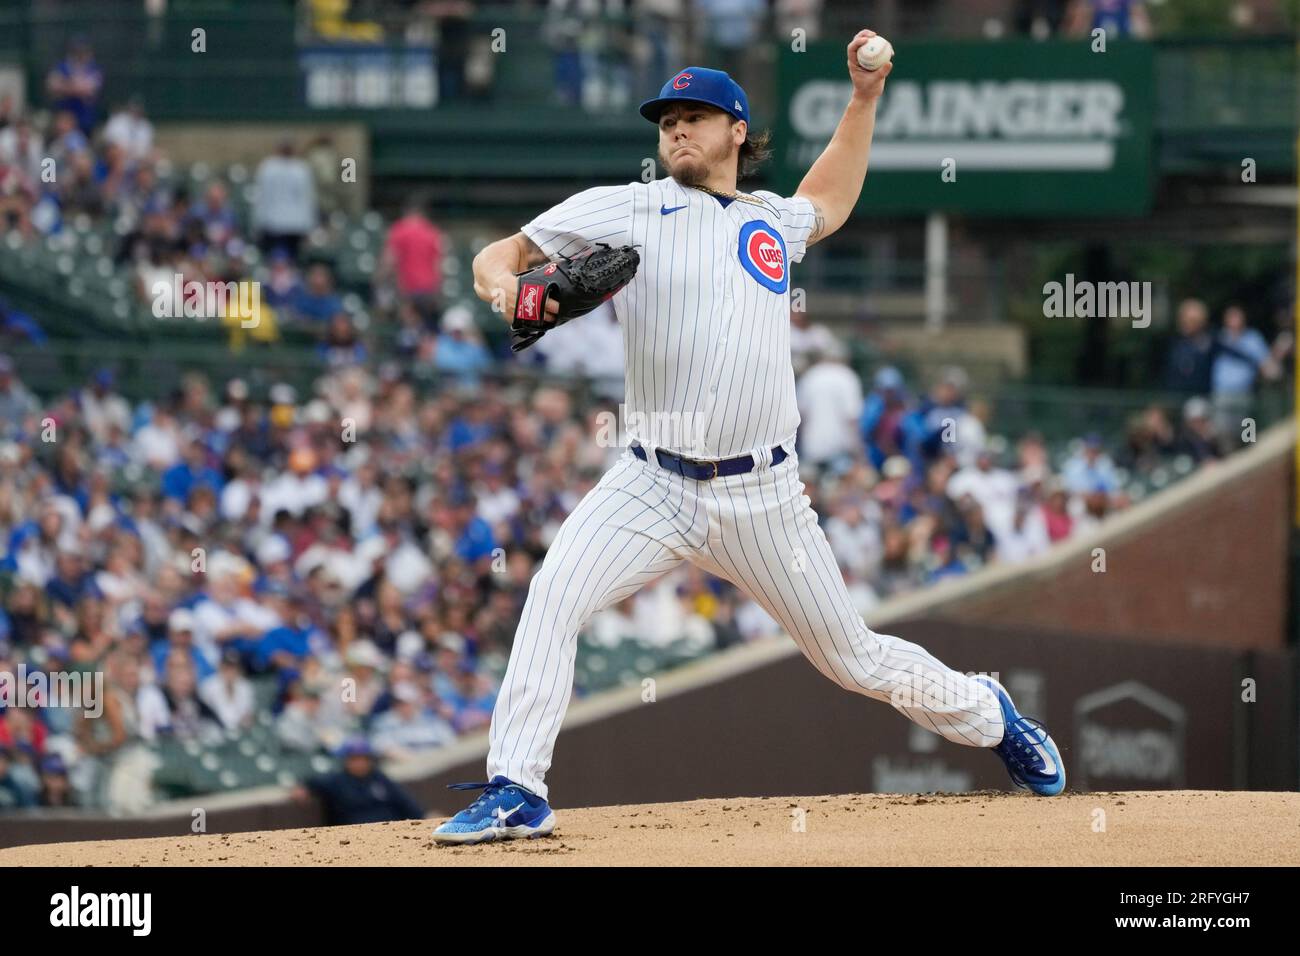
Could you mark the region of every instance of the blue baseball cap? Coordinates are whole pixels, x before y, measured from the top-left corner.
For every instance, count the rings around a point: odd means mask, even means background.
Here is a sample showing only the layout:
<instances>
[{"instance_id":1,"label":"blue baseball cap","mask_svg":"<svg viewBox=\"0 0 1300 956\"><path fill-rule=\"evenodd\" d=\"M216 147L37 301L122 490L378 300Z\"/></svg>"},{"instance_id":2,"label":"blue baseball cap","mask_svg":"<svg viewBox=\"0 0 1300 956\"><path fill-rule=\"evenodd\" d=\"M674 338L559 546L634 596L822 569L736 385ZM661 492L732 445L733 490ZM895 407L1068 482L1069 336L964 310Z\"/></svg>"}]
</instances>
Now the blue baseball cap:
<instances>
[{"instance_id":1,"label":"blue baseball cap","mask_svg":"<svg viewBox=\"0 0 1300 956\"><path fill-rule=\"evenodd\" d=\"M658 97L643 102L638 111L646 119L657 124L662 110L671 103L681 101L705 103L716 107L741 120L749 122L749 109L747 97L743 89L726 72L702 67L688 67L676 74L664 84Z\"/></svg>"}]
</instances>

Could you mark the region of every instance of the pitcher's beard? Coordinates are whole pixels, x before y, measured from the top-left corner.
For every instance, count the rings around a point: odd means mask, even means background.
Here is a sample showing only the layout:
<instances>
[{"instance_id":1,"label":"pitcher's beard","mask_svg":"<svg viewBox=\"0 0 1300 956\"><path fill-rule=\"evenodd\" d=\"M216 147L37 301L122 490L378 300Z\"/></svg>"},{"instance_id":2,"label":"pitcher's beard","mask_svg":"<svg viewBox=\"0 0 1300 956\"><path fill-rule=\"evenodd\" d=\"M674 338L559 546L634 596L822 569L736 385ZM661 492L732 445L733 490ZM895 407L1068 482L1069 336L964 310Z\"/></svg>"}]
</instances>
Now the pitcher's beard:
<instances>
[{"instance_id":1,"label":"pitcher's beard","mask_svg":"<svg viewBox=\"0 0 1300 956\"><path fill-rule=\"evenodd\" d=\"M664 168L668 169L671 177L683 186L690 187L700 186L706 183L712 169L717 165L728 160L731 152L727 150L713 155L704 155L699 159L683 163L680 160L671 165L661 151L660 161Z\"/></svg>"}]
</instances>

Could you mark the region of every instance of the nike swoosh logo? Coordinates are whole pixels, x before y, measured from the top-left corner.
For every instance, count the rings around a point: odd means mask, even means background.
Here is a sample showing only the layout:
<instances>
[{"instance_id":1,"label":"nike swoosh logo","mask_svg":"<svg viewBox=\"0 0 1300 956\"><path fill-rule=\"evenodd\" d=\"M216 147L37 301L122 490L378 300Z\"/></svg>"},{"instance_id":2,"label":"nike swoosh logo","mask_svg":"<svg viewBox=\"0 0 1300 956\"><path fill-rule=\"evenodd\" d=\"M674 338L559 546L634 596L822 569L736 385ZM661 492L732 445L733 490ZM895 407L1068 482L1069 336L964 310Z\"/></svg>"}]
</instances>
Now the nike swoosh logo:
<instances>
[{"instance_id":1,"label":"nike swoosh logo","mask_svg":"<svg viewBox=\"0 0 1300 956\"><path fill-rule=\"evenodd\" d=\"M503 827L507 825L507 819L527 804L525 802L521 802L513 808L507 811L503 811L502 808L497 808L493 815L496 817L496 825Z\"/></svg>"},{"instance_id":2,"label":"nike swoosh logo","mask_svg":"<svg viewBox=\"0 0 1300 956\"><path fill-rule=\"evenodd\" d=\"M1032 743L1033 749L1037 752L1044 763L1044 773L1050 775L1055 775L1058 771L1056 763L1047 747L1043 745Z\"/></svg>"},{"instance_id":3,"label":"nike swoosh logo","mask_svg":"<svg viewBox=\"0 0 1300 956\"><path fill-rule=\"evenodd\" d=\"M685 205L678 206L670 208L665 206L661 206L661 215L666 215L688 207Z\"/></svg>"}]
</instances>

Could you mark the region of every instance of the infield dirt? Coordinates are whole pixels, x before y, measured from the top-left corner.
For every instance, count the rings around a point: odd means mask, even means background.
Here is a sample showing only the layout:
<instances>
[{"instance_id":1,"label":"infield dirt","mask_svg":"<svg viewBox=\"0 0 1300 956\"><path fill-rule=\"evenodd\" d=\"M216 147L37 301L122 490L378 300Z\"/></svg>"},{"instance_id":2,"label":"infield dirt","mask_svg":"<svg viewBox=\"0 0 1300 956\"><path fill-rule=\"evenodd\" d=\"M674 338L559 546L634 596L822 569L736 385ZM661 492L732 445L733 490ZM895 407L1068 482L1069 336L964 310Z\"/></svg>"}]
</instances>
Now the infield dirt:
<instances>
[{"instance_id":1,"label":"infield dirt","mask_svg":"<svg viewBox=\"0 0 1300 956\"><path fill-rule=\"evenodd\" d=\"M560 826L551 838L468 847L440 847L431 842L432 820L355 826L25 846L0 850L0 866L372 865L395 866L576 865L1300 865L1300 794L1287 792L1138 791L1071 794L1049 799L993 791L953 795L862 795L744 798L618 807L556 808Z\"/></svg>"}]
</instances>

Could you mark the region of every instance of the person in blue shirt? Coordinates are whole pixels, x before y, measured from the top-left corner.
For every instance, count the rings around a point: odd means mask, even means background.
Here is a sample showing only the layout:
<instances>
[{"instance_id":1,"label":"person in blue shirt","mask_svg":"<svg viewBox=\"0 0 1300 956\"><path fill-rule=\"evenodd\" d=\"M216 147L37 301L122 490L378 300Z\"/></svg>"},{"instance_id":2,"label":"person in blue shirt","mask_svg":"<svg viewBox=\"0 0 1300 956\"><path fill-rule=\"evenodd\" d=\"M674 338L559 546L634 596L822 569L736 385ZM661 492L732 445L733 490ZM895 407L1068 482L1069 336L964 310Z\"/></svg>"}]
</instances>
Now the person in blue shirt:
<instances>
[{"instance_id":1,"label":"person in blue shirt","mask_svg":"<svg viewBox=\"0 0 1300 956\"><path fill-rule=\"evenodd\" d=\"M437 370L455 378L462 384L477 385L480 375L492 368L492 357L477 335L475 323L469 310L461 306L454 306L445 313L442 320L442 333L437 337L434 364Z\"/></svg>"},{"instance_id":2,"label":"person in blue shirt","mask_svg":"<svg viewBox=\"0 0 1300 956\"><path fill-rule=\"evenodd\" d=\"M163 473L161 482L162 490L165 497L187 503L193 488L206 484L218 496L224 487L224 479L221 472L207 464L207 450L198 438L189 438L182 448L183 459Z\"/></svg>"},{"instance_id":3,"label":"person in blue shirt","mask_svg":"<svg viewBox=\"0 0 1300 956\"><path fill-rule=\"evenodd\" d=\"M46 79L46 88L54 111L67 111L73 114L81 131L88 136L94 128L98 117L98 106L103 84L103 73L95 60L92 48L85 37L77 36L70 41L65 57L51 70Z\"/></svg>"},{"instance_id":4,"label":"person in blue shirt","mask_svg":"<svg viewBox=\"0 0 1300 956\"><path fill-rule=\"evenodd\" d=\"M320 801L327 826L333 826L420 819L424 817L424 810L404 789L384 774L378 767L374 750L363 737L345 741L338 754L344 764L341 771L314 777L292 790L294 799L301 803L308 803L314 797Z\"/></svg>"},{"instance_id":5,"label":"person in blue shirt","mask_svg":"<svg viewBox=\"0 0 1300 956\"><path fill-rule=\"evenodd\" d=\"M1255 329L1248 327L1245 311L1241 306L1232 303L1223 312L1222 327L1215 339L1211 375L1211 390L1217 425L1224 438L1240 434L1243 428L1243 419L1249 415L1257 382L1262 374L1273 374L1274 365L1271 351L1263 335Z\"/></svg>"},{"instance_id":6,"label":"person in blue shirt","mask_svg":"<svg viewBox=\"0 0 1300 956\"><path fill-rule=\"evenodd\" d=\"M333 275L329 266L324 263L317 262L307 270L305 286L297 297L294 308L299 318L309 322L323 325L328 322L337 314L345 310L341 297L336 293Z\"/></svg>"},{"instance_id":7,"label":"person in blue shirt","mask_svg":"<svg viewBox=\"0 0 1300 956\"><path fill-rule=\"evenodd\" d=\"M270 582L264 590L266 594L273 596L284 623L267 631L261 638L248 644L250 666L256 672L265 672L275 669L296 669L311 652L311 640L317 628L306 611L306 602L300 593L292 591L278 582Z\"/></svg>"},{"instance_id":8,"label":"person in blue shirt","mask_svg":"<svg viewBox=\"0 0 1300 956\"><path fill-rule=\"evenodd\" d=\"M1216 397L1222 395L1249 396L1253 391L1261 370L1266 367L1270 356L1269 346L1261 333L1248 327L1245 312L1238 304L1227 306L1223 314L1222 328L1216 339L1211 374L1212 391Z\"/></svg>"},{"instance_id":9,"label":"person in blue shirt","mask_svg":"<svg viewBox=\"0 0 1300 956\"><path fill-rule=\"evenodd\" d=\"M79 551L71 547L61 547L56 558L55 573L46 584L46 592L53 601L69 608L75 608L83 597L102 597L93 575L86 567L85 559Z\"/></svg>"},{"instance_id":10,"label":"person in blue shirt","mask_svg":"<svg viewBox=\"0 0 1300 956\"><path fill-rule=\"evenodd\" d=\"M873 380L873 388L865 400L859 422L859 426L868 458L874 469L879 470L887 458L902 452L905 440L902 424L907 412L907 395L902 374L893 366L884 366L877 371Z\"/></svg>"},{"instance_id":11,"label":"person in blue shirt","mask_svg":"<svg viewBox=\"0 0 1300 956\"><path fill-rule=\"evenodd\" d=\"M150 653L156 674L161 675L165 673L168 660L172 654L188 656L194 667L197 682L201 682L217 671L214 664L194 646L193 639L195 627L193 612L184 608L178 608L172 611L168 619L168 638L164 641L155 641L151 644Z\"/></svg>"},{"instance_id":12,"label":"person in blue shirt","mask_svg":"<svg viewBox=\"0 0 1300 956\"><path fill-rule=\"evenodd\" d=\"M1111 494L1119 490L1120 484L1114 464L1105 450L1101 436L1091 432L1085 439L1082 448L1068 459L1062 467L1061 481L1069 492L1076 494L1084 494L1099 491Z\"/></svg>"},{"instance_id":13,"label":"person in blue shirt","mask_svg":"<svg viewBox=\"0 0 1300 956\"><path fill-rule=\"evenodd\" d=\"M1143 0L1074 0L1074 4L1067 15L1067 31L1075 35L1091 34L1096 29L1104 30L1108 39L1121 38L1148 39L1152 34L1152 25Z\"/></svg>"},{"instance_id":14,"label":"person in blue shirt","mask_svg":"<svg viewBox=\"0 0 1300 956\"><path fill-rule=\"evenodd\" d=\"M454 549L457 556L468 563L473 564L485 558L490 558L497 546L490 524L476 513L476 500L472 493L461 492L452 497L451 502L453 527L459 529Z\"/></svg>"}]
</instances>

